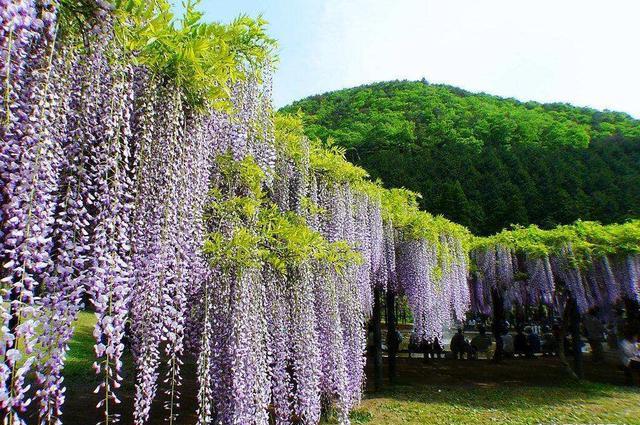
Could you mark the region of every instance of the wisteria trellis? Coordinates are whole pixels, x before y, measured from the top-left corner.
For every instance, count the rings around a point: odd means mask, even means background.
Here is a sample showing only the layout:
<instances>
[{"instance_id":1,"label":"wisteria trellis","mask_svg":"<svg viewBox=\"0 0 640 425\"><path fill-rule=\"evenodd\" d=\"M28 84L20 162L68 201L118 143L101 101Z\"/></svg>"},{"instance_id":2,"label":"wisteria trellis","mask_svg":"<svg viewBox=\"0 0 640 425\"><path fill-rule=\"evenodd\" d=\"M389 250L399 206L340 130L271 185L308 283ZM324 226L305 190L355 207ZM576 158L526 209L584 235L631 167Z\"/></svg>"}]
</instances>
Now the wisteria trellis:
<instances>
[{"instance_id":1,"label":"wisteria trellis","mask_svg":"<svg viewBox=\"0 0 640 425\"><path fill-rule=\"evenodd\" d=\"M574 251L571 242L560 242L557 249L543 253L514 248L507 243L490 243L473 250L471 256L475 270L470 279L472 306L474 311L490 315L494 309L492 291L496 290L508 310L514 305L529 306L546 305L558 312L562 313L566 299L570 297L575 300L579 312L583 314L596 307L610 314L610 307L626 299L636 301L640 300L640 256L633 251L638 249L637 243L633 250L610 253L588 254L588 261L581 265L579 257Z\"/></svg>"},{"instance_id":2,"label":"wisteria trellis","mask_svg":"<svg viewBox=\"0 0 640 425\"><path fill-rule=\"evenodd\" d=\"M295 132L276 131L270 104L269 59L255 60L256 46L250 46L231 66L222 59L223 79L213 81L187 67L186 75L159 72L158 62L140 60L140 52L126 50L132 46L156 46L157 36L131 44L132 31L115 31L123 21L122 2L109 3L101 0L0 0L0 77L3 83L0 110L0 253L2 292L0 342L0 409L5 423L60 424L65 394L62 371L74 320L81 309L89 306L96 312L94 369L101 379L97 391L105 423L115 422L126 334L136 367L135 424L148 422L153 400L163 397L168 421L176 424L185 358L197 358L199 424L317 423L324 408L334 405L341 423L349 423L348 411L360 401L364 378L365 324L372 310L373 287L406 295L413 314L415 335L421 339L438 335L453 319L461 319L471 303L478 310L490 313L492 291L497 289L506 303L562 305L562 297L573 296L581 313L593 306L611 304L625 297L637 300L640 275L636 227L621 230L620 249L594 253L582 265L575 262L577 246L567 243L543 255L496 242L472 252L473 278L467 285L468 265L464 234L421 212L409 201L393 205L396 194L364 180L361 171L336 170L347 164L339 154L320 148ZM138 10L134 26L156 18L153 6L143 1L124 2ZM202 91L228 97L226 109L217 102L193 102ZM197 36L216 37L220 27L194 27L185 44ZM212 86L185 85L184 78L201 78ZM71 31L66 20L80 21L80 32ZM192 26L199 16L190 11L186 20ZM159 25L168 25L165 8Z\"/></svg>"},{"instance_id":3,"label":"wisteria trellis","mask_svg":"<svg viewBox=\"0 0 640 425\"><path fill-rule=\"evenodd\" d=\"M0 404L5 423L25 423L28 407L37 402L37 423L60 424L65 395L62 372L75 318L87 298L96 314L95 372L101 377L97 390L105 423L116 422L125 333L129 332L136 368L135 423L146 423L156 394L163 391L168 422L175 422L184 357L193 353L198 358L199 423L305 423L317 423L324 406L336 405L341 423L349 423L348 411L359 402L364 378L365 322L371 311L373 285L407 294L416 318L416 331L425 337L437 333L453 316L460 318L469 302L466 280L466 260L460 242L443 232L437 240L413 239L383 214L380 196L360 190L356 183L336 178L311 164L308 140L299 140L304 152L300 159L277 153L271 110L268 66L262 62L262 79L252 74L230 84L231 110L192 105L175 80L127 60L129 54L114 34L114 5L101 1L78 2L92 11L79 34L61 34L57 2L44 0L0 0L0 69L2 77L0 176L0 258L2 265ZM331 260L309 256L280 270L262 261L250 265L217 262L200 249L211 231L229 237L256 231L254 221L206 216L208 206L250 195L240 180L229 184L216 158L229 154L237 163L252 157L265 176L260 182L269 198L259 209L273 202L280 214L300 217L314 236L335 244L343 243L360 258L338 268ZM439 245L445 246L449 255L435 257Z\"/></svg>"}]
</instances>

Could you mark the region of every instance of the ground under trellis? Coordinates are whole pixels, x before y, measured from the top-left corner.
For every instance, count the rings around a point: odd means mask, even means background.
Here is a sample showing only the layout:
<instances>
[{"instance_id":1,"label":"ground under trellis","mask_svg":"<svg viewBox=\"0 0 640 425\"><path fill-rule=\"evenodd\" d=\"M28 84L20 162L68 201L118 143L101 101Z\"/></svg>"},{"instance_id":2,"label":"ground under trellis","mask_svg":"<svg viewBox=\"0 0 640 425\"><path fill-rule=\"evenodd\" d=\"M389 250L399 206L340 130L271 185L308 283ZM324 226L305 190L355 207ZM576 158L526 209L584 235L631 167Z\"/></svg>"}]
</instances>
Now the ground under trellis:
<instances>
[{"instance_id":1,"label":"ground under trellis","mask_svg":"<svg viewBox=\"0 0 640 425\"><path fill-rule=\"evenodd\" d=\"M422 359L401 357L397 361L397 377L395 386L385 381L385 389L377 393L373 391L373 372L370 360L367 369L368 385L363 402L353 414L352 422L376 425L408 423L422 423L419 418L429 418L437 423L475 423L480 424L493 418L495 423L528 423L532 420L565 422L577 418L591 418L602 423L632 423L640 414L640 390L623 386L625 376L613 365L593 365L587 356L585 371L587 380L581 383L569 378L557 358L548 358L508 360L499 365L483 360L472 361L438 360L425 364ZM66 409L63 419L70 425L84 425L98 413L86 407L96 402L91 383L81 373L71 378ZM133 387L130 374L126 372L123 390L123 404L117 409L124 412L124 422L131 418ZM190 392L196 389L195 382L186 381L183 404L184 418L195 419L188 414L195 407L196 399ZM152 415L152 425L165 423L160 415ZM158 401L152 410L161 413L162 407ZM186 364L187 370L194 365ZM79 347L74 346L72 353Z\"/></svg>"}]
</instances>

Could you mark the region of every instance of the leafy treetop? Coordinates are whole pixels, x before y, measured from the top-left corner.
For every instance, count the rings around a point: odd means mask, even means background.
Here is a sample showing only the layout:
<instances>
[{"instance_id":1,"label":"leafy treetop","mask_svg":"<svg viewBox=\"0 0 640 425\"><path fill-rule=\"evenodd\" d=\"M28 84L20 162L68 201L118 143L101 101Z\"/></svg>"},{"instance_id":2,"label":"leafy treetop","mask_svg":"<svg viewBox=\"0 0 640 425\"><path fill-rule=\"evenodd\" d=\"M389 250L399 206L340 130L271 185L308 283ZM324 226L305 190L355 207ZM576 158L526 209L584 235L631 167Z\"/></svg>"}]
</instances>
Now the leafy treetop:
<instances>
[{"instance_id":1,"label":"leafy treetop","mask_svg":"<svg viewBox=\"0 0 640 425\"><path fill-rule=\"evenodd\" d=\"M117 0L112 4L103 1L75 0L62 0L60 4L60 25L68 36L80 33L85 36L88 32L87 22L98 25L100 17L96 21L96 9L108 9L113 24L116 46L122 50L122 60L128 64L144 66L159 78L170 81L180 89L189 103L197 107L228 108L231 88L235 82L254 76L260 79L264 66L270 66L274 59L275 41L266 34L266 21L260 17L253 19L243 15L227 24L202 22L203 13L197 10L199 1L189 0L183 3L184 14L180 17L175 17L168 0Z\"/></svg>"},{"instance_id":2,"label":"leafy treetop","mask_svg":"<svg viewBox=\"0 0 640 425\"><path fill-rule=\"evenodd\" d=\"M282 110L288 113L303 113L305 132L311 139L330 140L343 148L347 159L367 170L373 179L381 179L389 187L405 187L423 196L417 199L421 208L466 226L476 234L489 235L515 224L524 226L535 224L548 229L580 219L607 223L622 222L640 215L640 122L624 113L580 108L563 104L544 104L506 99L481 93L472 93L450 86L429 84L424 81L391 81L331 92L301 100Z\"/></svg>"}]
</instances>

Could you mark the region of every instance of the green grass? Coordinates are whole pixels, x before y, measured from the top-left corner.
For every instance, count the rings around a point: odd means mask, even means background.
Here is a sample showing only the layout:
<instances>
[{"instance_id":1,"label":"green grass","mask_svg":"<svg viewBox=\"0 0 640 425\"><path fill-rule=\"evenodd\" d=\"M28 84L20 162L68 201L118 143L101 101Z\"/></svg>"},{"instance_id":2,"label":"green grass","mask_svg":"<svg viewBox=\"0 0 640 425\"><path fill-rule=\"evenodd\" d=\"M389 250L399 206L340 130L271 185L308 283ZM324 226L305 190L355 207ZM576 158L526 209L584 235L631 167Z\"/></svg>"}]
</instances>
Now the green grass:
<instances>
[{"instance_id":1,"label":"green grass","mask_svg":"<svg viewBox=\"0 0 640 425\"><path fill-rule=\"evenodd\" d=\"M397 386L364 400L361 405L352 415L354 423L364 423L372 425L417 424L566 424L640 424L640 396L637 391L603 384L586 383L578 385L559 387L527 387L511 388L497 387L493 388L437 387L428 385L406 386Z\"/></svg>"},{"instance_id":2,"label":"green grass","mask_svg":"<svg viewBox=\"0 0 640 425\"><path fill-rule=\"evenodd\" d=\"M502 424L506 425L543 424L640 424L640 392L638 388L618 385L624 382L623 374L613 365L603 364L595 365L586 357L585 365L587 379L579 383L570 377L556 358L549 358L508 360L498 366L486 360L470 361L438 360L425 364L421 359L400 358L398 362L398 375L395 386L387 382L381 392L368 391L360 405L351 414L352 424L385 425L442 424Z\"/></svg>"},{"instance_id":3,"label":"green grass","mask_svg":"<svg viewBox=\"0 0 640 425\"><path fill-rule=\"evenodd\" d=\"M84 378L92 374L92 365L95 360L93 329L96 322L96 318L94 313L81 311L74 325L74 335L72 339L69 343L69 351L65 363L64 375L66 379Z\"/></svg>"}]
</instances>

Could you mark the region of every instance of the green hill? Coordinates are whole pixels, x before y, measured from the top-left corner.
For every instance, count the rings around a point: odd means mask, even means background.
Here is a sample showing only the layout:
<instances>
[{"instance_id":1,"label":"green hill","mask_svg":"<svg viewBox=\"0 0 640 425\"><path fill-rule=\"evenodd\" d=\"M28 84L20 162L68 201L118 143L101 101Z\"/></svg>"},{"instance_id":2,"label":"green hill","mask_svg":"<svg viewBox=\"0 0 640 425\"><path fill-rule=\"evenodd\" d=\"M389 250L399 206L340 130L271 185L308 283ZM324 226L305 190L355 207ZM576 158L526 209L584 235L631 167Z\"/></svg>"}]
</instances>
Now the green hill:
<instances>
[{"instance_id":1,"label":"green hill","mask_svg":"<svg viewBox=\"0 0 640 425\"><path fill-rule=\"evenodd\" d=\"M382 179L386 185L406 187L422 194L422 206L433 213L442 214L480 234L493 233L512 224L538 224L545 227L571 222L579 218L610 223L640 216L640 121L623 113L581 108L565 104L542 104L467 92L458 88L421 82L393 81L352 88L310 97L283 108L283 112L304 112L307 135L324 139L330 138L347 149L348 159L365 168L373 177Z\"/></svg>"}]
</instances>

